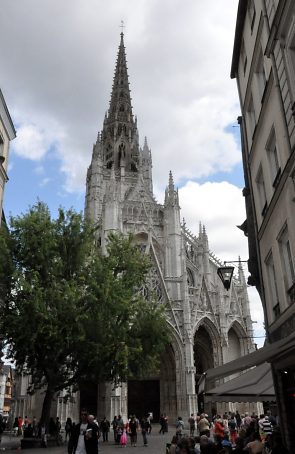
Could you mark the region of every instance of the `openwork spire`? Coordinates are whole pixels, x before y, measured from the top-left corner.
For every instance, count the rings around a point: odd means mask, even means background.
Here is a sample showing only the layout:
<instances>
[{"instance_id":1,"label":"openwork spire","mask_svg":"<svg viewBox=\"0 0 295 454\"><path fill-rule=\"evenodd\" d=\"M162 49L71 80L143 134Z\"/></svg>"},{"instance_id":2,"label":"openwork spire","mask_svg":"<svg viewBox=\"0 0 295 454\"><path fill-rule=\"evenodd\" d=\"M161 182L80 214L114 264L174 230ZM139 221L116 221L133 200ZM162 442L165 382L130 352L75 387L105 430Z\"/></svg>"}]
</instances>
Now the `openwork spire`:
<instances>
[{"instance_id":1,"label":"openwork spire","mask_svg":"<svg viewBox=\"0 0 295 454\"><path fill-rule=\"evenodd\" d=\"M165 195L165 205L167 206L169 205L174 206L179 208L178 191L179 190L175 190L175 189L172 172L170 170L169 174L169 178L168 185L166 188Z\"/></svg>"},{"instance_id":2,"label":"openwork spire","mask_svg":"<svg viewBox=\"0 0 295 454\"><path fill-rule=\"evenodd\" d=\"M129 121L133 117L132 110L130 94L127 65L125 49L124 42L124 35L122 31L120 36L121 36L119 48L117 58L114 78L111 96L109 111L109 116L118 118L125 121Z\"/></svg>"},{"instance_id":3,"label":"openwork spire","mask_svg":"<svg viewBox=\"0 0 295 454\"><path fill-rule=\"evenodd\" d=\"M174 184L172 172L170 169L169 173L169 177L168 190L171 192L175 191L174 190Z\"/></svg>"},{"instance_id":4,"label":"openwork spire","mask_svg":"<svg viewBox=\"0 0 295 454\"><path fill-rule=\"evenodd\" d=\"M121 31L121 35L116 64L109 109L104 120L102 135L102 139L104 152L104 162L107 168L112 168L119 169L123 165L126 171L137 172L139 155L138 135L136 123L133 117L128 77L127 65L124 42L124 35Z\"/></svg>"}]
</instances>

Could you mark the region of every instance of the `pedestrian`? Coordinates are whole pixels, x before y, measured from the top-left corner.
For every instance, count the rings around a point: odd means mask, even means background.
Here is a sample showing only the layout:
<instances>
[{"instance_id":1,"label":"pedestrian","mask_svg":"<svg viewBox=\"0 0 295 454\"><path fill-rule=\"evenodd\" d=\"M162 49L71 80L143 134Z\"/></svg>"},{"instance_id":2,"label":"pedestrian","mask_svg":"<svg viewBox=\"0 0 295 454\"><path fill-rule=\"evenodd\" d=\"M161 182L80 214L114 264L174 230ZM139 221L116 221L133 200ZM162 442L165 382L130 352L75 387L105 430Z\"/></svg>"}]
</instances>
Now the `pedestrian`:
<instances>
[{"instance_id":1,"label":"pedestrian","mask_svg":"<svg viewBox=\"0 0 295 454\"><path fill-rule=\"evenodd\" d=\"M198 427L200 436L204 435L208 429L209 431L210 429L210 424L207 418L206 418L204 413L203 412L200 416L199 422L198 423Z\"/></svg>"},{"instance_id":2,"label":"pedestrian","mask_svg":"<svg viewBox=\"0 0 295 454\"><path fill-rule=\"evenodd\" d=\"M214 433L215 437L219 437L221 439L225 438L224 437L224 426L223 421L219 415L215 421L214 426Z\"/></svg>"},{"instance_id":3,"label":"pedestrian","mask_svg":"<svg viewBox=\"0 0 295 454\"><path fill-rule=\"evenodd\" d=\"M102 433L103 437L103 442L108 442L108 435L110 428L110 422L104 417L100 424L100 429Z\"/></svg>"},{"instance_id":4,"label":"pedestrian","mask_svg":"<svg viewBox=\"0 0 295 454\"><path fill-rule=\"evenodd\" d=\"M34 438L38 438L38 424L36 416L33 416L32 425L33 432L33 436Z\"/></svg>"},{"instance_id":5,"label":"pedestrian","mask_svg":"<svg viewBox=\"0 0 295 454\"><path fill-rule=\"evenodd\" d=\"M242 428L246 429L249 428L252 421L252 419L249 415L248 412L245 412L245 416L242 418L242 422L241 424Z\"/></svg>"},{"instance_id":6,"label":"pedestrian","mask_svg":"<svg viewBox=\"0 0 295 454\"><path fill-rule=\"evenodd\" d=\"M147 417L147 420L149 424L149 428L148 433L150 436L152 429L152 425L151 423L152 419L152 415L150 412Z\"/></svg>"},{"instance_id":7,"label":"pedestrian","mask_svg":"<svg viewBox=\"0 0 295 454\"><path fill-rule=\"evenodd\" d=\"M166 414L164 414L164 429L165 433L168 433L168 418Z\"/></svg>"},{"instance_id":8,"label":"pedestrian","mask_svg":"<svg viewBox=\"0 0 295 454\"><path fill-rule=\"evenodd\" d=\"M89 422L88 419L88 412L84 408L81 412L81 418L80 422L74 428L72 437L74 453L77 454L98 454L98 427L93 421Z\"/></svg>"},{"instance_id":9,"label":"pedestrian","mask_svg":"<svg viewBox=\"0 0 295 454\"><path fill-rule=\"evenodd\" d=\"M123 432L124 427L124 423L122 418L119 414L116 420L116 443L118 444L120 443L120 439Z\"/></svg>"},{"instance_id":10,"label":"pedestrian","mask_svg":"<svg viewBox=\"0 0 295 454\"><path fill-rule=\"evenodd\" d=\"M223 448L227 449L226 450L226 452L232 452L232 444L229 440L229 437L227 433L226 435L225 433L224 438L221 443Z\"/></svg>"},{"instance_id":11,"label":"pedestrian","mask_svg":"<svg viewBox=\"0 0 295 454\"><path fill-rule=\"evenodd\" d=\"M114 440L116 444L117 442L117 426L118 428L117 420L117 416L115 415L112 422L111 423L113 430Z\"/></svg>"},{"instance_id":12,"label":"pedestrian","mask_svg":"<svg viewBox=\"0 0 295 454\"><path fill-rule=\"evenodd\" d=\"M237 436L237 425L234 414L233 416L232 414L229 421L228 420L228 425L230 436L231 443L235 445L236 444Z\"/></svg>"},{"instance_id":13,"label":"pedestrian","mask_svg":"<svg viewBox=\"0 0 295 454\"><path fill-rule=\"evenodd\" d=\"M271 410L267 410L266 412L266 416L267 415L270 422L273 427L277 426L277 421L276 419L272 414Z\"/></svg>"},{"instance_id":14,"label":"pedestrian","mask_svg":"<svg viewBox=\"0 0 295 454\"><path fill-rule=\"evenodd\" d=\"M147 447L148 445L147 436L146 436L149 432L149 430L150 424L147 418L148 417L143 417L140 423L143 440L144 446Z\"/></svg>"},{"instance_id":15,"label":"pedestrian","mask_svg":"<svg viewBox=\"0 0 295 454\"><path fill-rule=\"evenodd\" d=\"M20 436L22 435L23 427L23 420L20 415L18 418L18 435Z\"/></svg>"},{"instance_id":16,"label":"pedestrian","mask_svg":"<svg viewBox=\"0 0 295 454\"><path fill-rule=\"evenodd\" d=\"M241 426L241 422L242 422L241 416L238 411L236 411L235 418L236 418L237 428L239 430Z\"/></svg>"},{"instance_id":17,"label":"pedestrian","mask_svg":"<svg viewBox=\"0 0 295 454\"><path fill-rule=\"evenodd\" d=\"M190 418L188 420L190 431L190 436L192 437L194 436L195 426L195 421L194 414L191 414Z\"/></svg>"},{"instance_id":18,"label":"pedestrian","mask_svg":"<svg viewBox=\"0 0 295 454\"><path fill-rule=\"evenodd\" d=\"M272 424L270 423L269 418L268 416L265 416L264 421L262 423L262 428L264 435L265 438L267 435L271 435L273 430Z\"/></svg>"},{"instance_id":19,"label":"pedestrian","mask_svg":"<svg viewBox=\"0 0 295 454\"><path fill-rule=\"evenodd\" d=\"M129 433L131 442L131 446L135 446L136 448L137 441L137 437L138 423L136 419L135 415L132 415L131 419L129 422Z\"/></svg>"},{"instance_id":20,"label":"pedestrian","mask_svg":"<svg viewBox=\"0 0 295 454\"><path fill-rule=\"evenodd\" d=\"M16 416L13 424L13 430L16 437L18 434L18 419Z\"/></svg>"},{"instance_id":21,"label":"pedestrian","mask_svg":"<svg viewBox=\"0 0 295 454\"><path fill-rule=\"evenodd\" d=\"M51 435L55 435L57 430L55 421L54 421L53 417L50 417L49 422L49 434Z\"/></svg>"},{"instance_id":22,"label":"pedestrian","mask_svg":"<svg viewBox=\"0 0 295 454\"><path fill-rule=\"evenodd\" d=\"M56 421L55 421L57 433L59 433L61 429L61 425L59 417L56 417Z\"/></svg>"},{"instance_id":23,"label":"pedestrian","mask_svg":"<svg viewBox=\"0 0 295 454\"><path fill-rule=\"evenodd\" d=\"M120 437L120 443L121 447L126 447L127 443L127 438L126 429L124 428L122 433Z\"/></svg>"},{"instance_id":24,"label":"pedestrian","mask_svg":"<svg viewBox=\"0 0 295 454\"><path fill-rule=\"evenodd\" d=\"M73 434L75 433L75 423L71 421L72 422L70 431L69 436L68 444L67 446L68 454L73 454L74 447L73 438L74 438Z\"/></svg>"},{"instance_id":25,"label":"pedestrian","mask_svg":"<svg viewBox=\"0 0 295 454\"><path fill-rule=\"evenodd\" d=\"M159 434L161 434L161 432L164 436L166 424L165 421L165 419L163 414L161 414L159 422L160 423L160 427Z\"/></svg>"},{"instance_id":26,"label":"pedestrian","mask_svg":"<svg viewBox=\"0 0 295 454\"><path fill-rule=\"evenodd\" d=\"M184 428L184 423L181 416L179 416L176 422L176 435L179 441L182 437Z\"/></svg>"},{"instance_id":27,"label":"pedestrian","mask_svg":"<svg viewBox=\"0 0 295 454\"><path fill-rule=\"evenodd\" d=\"M69 437L70 439L72 426L72 421L70 417L68 417L65 424L65 436L66 442Z\"/></svg>"},{"instance_id":28,"label":"pedestrian","mask_svg":"<svg viewBox=\"0 0 295 454\"><path fill-rule=\"evenodd\" d=\"M262 441L261 443L261 438L259 432L255 432L253 436L253 441L250 442L246 444L246 447L250 453L261 454L263 453L263 449L264 447ZM243 449L245 450L247 449Z\"/></svg>"}]
</instances>

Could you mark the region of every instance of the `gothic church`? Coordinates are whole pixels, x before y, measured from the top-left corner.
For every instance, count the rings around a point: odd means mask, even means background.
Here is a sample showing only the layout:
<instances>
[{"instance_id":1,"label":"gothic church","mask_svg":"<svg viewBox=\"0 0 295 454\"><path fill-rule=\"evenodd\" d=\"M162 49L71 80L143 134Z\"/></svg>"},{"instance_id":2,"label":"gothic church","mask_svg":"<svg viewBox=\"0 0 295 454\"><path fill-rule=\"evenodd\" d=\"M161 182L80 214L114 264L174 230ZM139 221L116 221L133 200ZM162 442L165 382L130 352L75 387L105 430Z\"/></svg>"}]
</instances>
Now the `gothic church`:
<instances>
[{"instance_id":1,"label":"gothic church","mask_svg":"<svg viewBox=\"0 0 295 454\"><path fill-rule=\"evenodd\" d=\"M104 119L102 132L98 134L87 175L85 214L100 226L100 241L104 249L109 232L132 233L145 252L153 260L153 268L148 278L148 287L156 293L160 304L165 304L167 323L172 334L172 341L163 358L158 376L148 377L144 380L132 381L115 390L108 384L99 385L97 400L98 417L107 415L108 419L120 413L125 416L131 413L141 414L150 410L156 419L160 412L168 414L172 421L179 415L185 416L202 409L203 402L197 398L197 383L200 376L206 369L217 366L253 351L251 318L245 280L241 265L229 292L225 290L217 275L217 269L221 264L210 250L205 227L200 225L198 234L191 233L181 221L178 192L174 185L171 171L163 205L158 203L153 196L152 167L152 156L146 137L140 148L137 122L132 110L123 33L121 34L110 103Z\"/></svg>"}]
</instances>

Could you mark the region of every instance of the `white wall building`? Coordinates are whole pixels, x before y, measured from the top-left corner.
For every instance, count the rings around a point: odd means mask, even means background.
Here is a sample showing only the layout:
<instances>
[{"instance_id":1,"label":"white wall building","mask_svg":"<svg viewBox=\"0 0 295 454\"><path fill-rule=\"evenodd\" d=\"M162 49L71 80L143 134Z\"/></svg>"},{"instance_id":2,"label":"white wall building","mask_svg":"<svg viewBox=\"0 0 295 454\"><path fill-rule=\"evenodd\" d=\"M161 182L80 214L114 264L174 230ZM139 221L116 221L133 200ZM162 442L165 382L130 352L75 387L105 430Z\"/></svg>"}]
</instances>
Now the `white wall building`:
<instances>
[{"instance_id":1,"label":"white wall building","mask_svg":"<svg viewBox=\"0 0 295 454\"><path fill-rule=\"evenodd\" d=\"M250 256L254 260L249 270L252 274L251 282L257 286L263 304L268 342L272 343L286 337L286 350L278 355L274 343L272 362L277 398L284 435L291 452L295 452L295 425L294 421L295 401L295 346L293 337L295 325L295 174L295 120L294 116L295 96L295 3L291 0L240 0L238 10L231 76L237 79L242 115L240 121L243 146L243 157L246 187L244 193L246 198L247 222Z\"/></svg>"}]
</instances>

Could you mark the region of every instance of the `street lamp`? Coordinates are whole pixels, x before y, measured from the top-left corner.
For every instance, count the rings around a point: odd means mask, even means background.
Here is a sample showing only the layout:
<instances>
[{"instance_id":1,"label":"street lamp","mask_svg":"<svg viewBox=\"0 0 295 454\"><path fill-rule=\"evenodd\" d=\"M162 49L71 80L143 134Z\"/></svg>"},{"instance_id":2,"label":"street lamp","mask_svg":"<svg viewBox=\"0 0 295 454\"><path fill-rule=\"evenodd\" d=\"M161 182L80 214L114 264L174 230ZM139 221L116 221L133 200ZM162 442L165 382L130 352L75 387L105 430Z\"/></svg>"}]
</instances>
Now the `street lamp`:
<instances>
[{"instance_id":1,"label":"street lamp","mask_svg":"<svg viewBox=\"0 0 295 454\"><path fill-rule=\"evenodd\" d=\"M246 262L248 261L244 261L238 260L240 261L232 261L224 262L224 266L217 269L217 273L223 284L224 288L228 291L230 287L232 278L233 277L234 267L235 266L228 266L225 264L230 263L239 263Z\"/></svg>"},{"instance_id":2,"label":"street lamp","mask_svg":"<svg viewBox=\"0 0 295 454\"><path fill-rule=\"evenodd\" d=\"M221 267L217 269L217 273L223 284L225 289L228 291L230 287L233 274L234 271L234 267L232 266L226 266L226 265L223 267Z\"/></svg>"}]
</instances>

